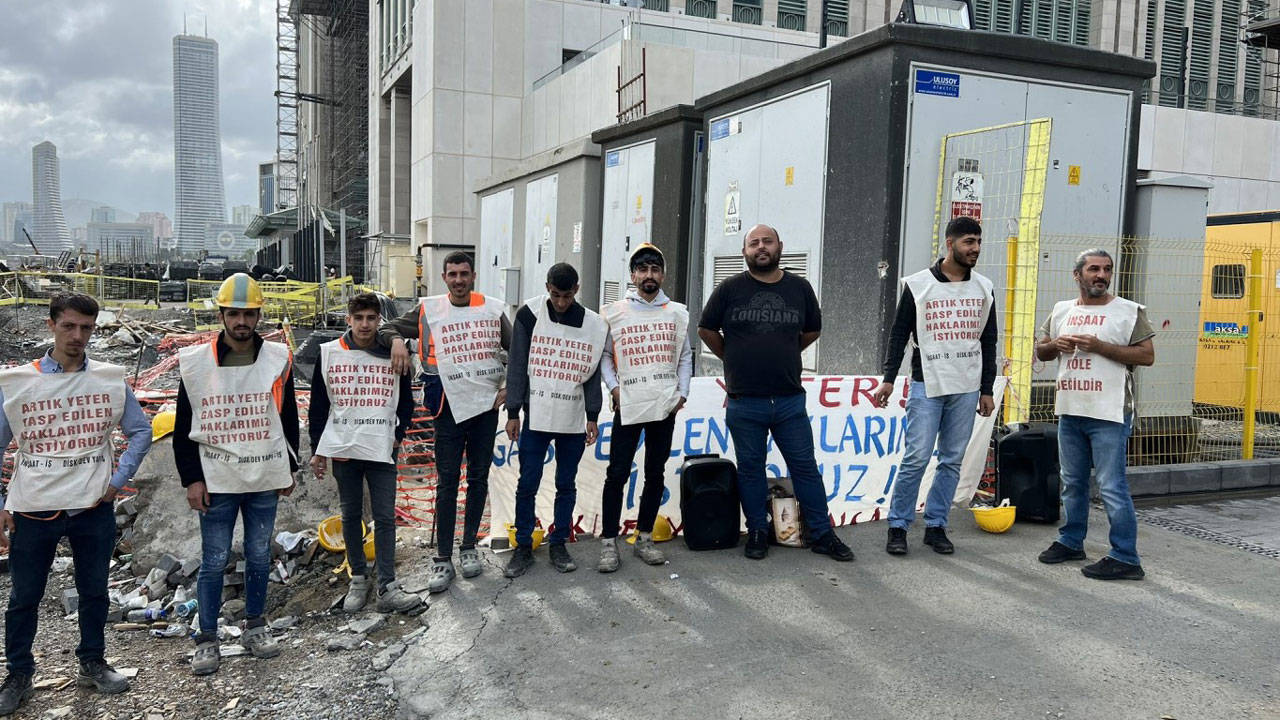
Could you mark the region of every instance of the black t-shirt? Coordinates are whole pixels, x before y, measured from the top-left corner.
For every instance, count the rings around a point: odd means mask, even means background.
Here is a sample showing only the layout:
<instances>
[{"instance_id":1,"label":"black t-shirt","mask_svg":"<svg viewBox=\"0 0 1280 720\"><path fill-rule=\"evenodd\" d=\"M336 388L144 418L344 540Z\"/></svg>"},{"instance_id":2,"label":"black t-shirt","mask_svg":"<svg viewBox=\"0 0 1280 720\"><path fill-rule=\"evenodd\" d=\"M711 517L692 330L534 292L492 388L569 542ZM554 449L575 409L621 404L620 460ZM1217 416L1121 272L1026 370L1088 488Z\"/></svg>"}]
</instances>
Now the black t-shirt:
<instances>
[{"instance_id":1,"label":"black t-shirt","mask_svg":"<svg viewBox=\"0 0 1280 720\"><path fill-rule=\"evenodd\" d=\"M784 271L781 280L772 284L759 281L746 272L728 278L715 288L702 312L699 324L701 328L724 333L724 365L728 393L755 396L782 396L802 393L800 341L801 333L821 331L821 313L816 296L810 284L804 279Z\"/></svg>"}]
</instances>

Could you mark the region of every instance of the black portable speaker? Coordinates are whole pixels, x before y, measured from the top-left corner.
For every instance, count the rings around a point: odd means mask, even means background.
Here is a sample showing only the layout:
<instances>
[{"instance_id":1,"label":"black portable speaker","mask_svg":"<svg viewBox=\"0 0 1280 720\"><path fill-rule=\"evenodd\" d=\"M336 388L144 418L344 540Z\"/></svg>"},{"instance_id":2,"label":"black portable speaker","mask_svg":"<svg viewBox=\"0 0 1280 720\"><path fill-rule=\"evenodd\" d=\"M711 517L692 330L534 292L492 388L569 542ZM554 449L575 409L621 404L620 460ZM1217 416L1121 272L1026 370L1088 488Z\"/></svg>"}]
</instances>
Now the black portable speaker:
<instances>
[{"instance_id":1,"label":"black portable speaker","mask_svg":"<svg viewBox=\"0 0 1280 720\"><path fill-rule=\"evenodd\" d=\"M740 522L739 497L735 466L732 461L712 454L687 457L681 469L681 495L682 533L687 547L691 550L710 550L736 547L739 539Z\"/></svg>"}]
</instances>

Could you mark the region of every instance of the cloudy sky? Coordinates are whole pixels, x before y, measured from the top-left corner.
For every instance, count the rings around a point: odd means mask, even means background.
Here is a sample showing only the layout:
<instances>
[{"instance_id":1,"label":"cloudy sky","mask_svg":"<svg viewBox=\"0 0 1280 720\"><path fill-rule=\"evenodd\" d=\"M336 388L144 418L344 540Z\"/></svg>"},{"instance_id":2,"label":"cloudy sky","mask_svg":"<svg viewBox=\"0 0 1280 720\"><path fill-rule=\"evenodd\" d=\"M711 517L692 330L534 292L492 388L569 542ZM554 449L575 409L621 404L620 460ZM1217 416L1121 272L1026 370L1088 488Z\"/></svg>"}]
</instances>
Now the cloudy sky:
<instances>
[{"instance_id":1,"label":"cloudy sky","mask_svg":"<svg viewBox=\"0 0 1280 720\"><path fill-rule=\"evenodd\" d=\"M270 159L275 149L275 0L0 0L0 17L4 17L0 55L0 201L31 200L31 146L47 139L57 145L61 164L62 198L95 199L131 213L158 209L173 218L172 37L182 32L185 13L189 33L203 34L207 17L208 35L219 42L221 126L227 209L239 204L256 204L256 164Z\"/></svg>"}]
</instances>

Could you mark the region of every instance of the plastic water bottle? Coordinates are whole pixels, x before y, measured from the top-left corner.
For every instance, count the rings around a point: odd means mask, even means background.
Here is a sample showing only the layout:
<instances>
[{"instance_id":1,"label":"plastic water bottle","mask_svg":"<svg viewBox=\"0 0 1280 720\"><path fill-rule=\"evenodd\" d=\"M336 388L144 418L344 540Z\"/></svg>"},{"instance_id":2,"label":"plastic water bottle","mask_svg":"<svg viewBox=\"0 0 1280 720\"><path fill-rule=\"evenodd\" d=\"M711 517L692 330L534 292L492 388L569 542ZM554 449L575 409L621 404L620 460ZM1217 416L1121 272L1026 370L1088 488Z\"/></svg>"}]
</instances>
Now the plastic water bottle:
<instances>
[{"instance_id":1,"label":"plastic water bottle","mask_svg":"<svg viewBox=\"0 0 1280 720\"><path fill-rule=\"evenodd\" d=\"M132 610L127 613L126 618L129 622L149 622L166 619L167 614L163 609L145 608Z\"/></svg>"},{"instance_id":2,"label":"plastic water bottle","mask_svg":"<svg viewBox=\"0 0 1280 720\"><path fill-rule=\"evenodd\" d=\"M193 598L177 605L175 609L176 616L184 618L191 616L196 610L198 606L197 600Z\"/></svg>"}]
</instances>

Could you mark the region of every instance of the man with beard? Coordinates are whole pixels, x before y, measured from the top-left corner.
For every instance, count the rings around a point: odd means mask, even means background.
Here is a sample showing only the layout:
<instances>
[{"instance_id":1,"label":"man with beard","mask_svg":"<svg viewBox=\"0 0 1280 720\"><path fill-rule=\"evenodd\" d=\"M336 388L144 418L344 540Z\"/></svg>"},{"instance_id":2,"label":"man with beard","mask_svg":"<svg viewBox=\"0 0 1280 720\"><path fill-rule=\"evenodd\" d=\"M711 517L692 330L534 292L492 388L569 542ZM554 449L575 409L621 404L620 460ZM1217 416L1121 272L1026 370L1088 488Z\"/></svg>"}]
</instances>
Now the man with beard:
<instances>
[{"instance_id":1,"label":"man with beard","mask_svg":"<svg viewBox=\"0 0 1280 720\"><path fill-rule=\"evenodd\" d=\"M150 424L125 380L124 368L87 358L84 350L95 328L99 305L92 297L81 294L59 294L50 299L47 324L53 335L53 347L39 360L0 371L0 450L16 437L17 447L6 496L0 502L0 551L10 556L11 589L5 619L5 651L8 675L0 689L0 714L9 716L31 695L36 664L31 648L37 631L38 612L58 545L64 537L70 546L78 603L79 646L74 650L80 666L76 684L109 694L128 691L130 682L106 663L104 627L109 610L108 573L116 537L113 499L138 469L152 442ZM113 473L112 433L118 427L128 435L128 445Z\"/></svg>"},{"instance_id":2,"label":"man with beard","mask_svg":"<svg viewBox=\"0 0 1280 720\"><path fill-rule=\"evenodd\" d=\"M278 497L292 494L298 454L299 428L290 350L283 343L267 342L256 332L264 300L257 282L245 273L237 273L223 281L215 297L223 329L212 342L186 347L179 352L180 383L177 397L173 448L177 470L191 508L200 513L202 559L197 584L199 625L191 668L195 675L207 675L219 670L220 654L217 623L222 604L224 579L237 516L242 518L244 540L246 621L240 644L257 658L271 658L281 652L265 619L268 576Z\"/></svg>"},{"instance_id":3,"label":"man with beard","mask_svg":"<svg viewBox=\"0 0 1280 720\"><path fill-rule=\"evenodd\" d=\"M972 431L975 411L985 417L994 411L993 386L996 370L997 330L992 282L974 270L981 251L981 226L971 217L959 217L949 221L945 233L947 254L933 265L904 279L883 369L883 380L872 396L879 407L886 407L910 337L915 342L906 411L905 454L895 481L889 516L887 553L904 556L908 551L906 532L914 518L921 479L937 445L939 461L925 507L924 543L943 555L955 552L945 531L965 451Z\"/></svg>"},{"instance_id":4,"label":"man with beard","mask_svg":"<svg viewBox=\"0 0 1280 720\"><path fill-rule=\"evenodd\" d=\"M624 491L642 432L645 444L644 480L636 526L635 553L645 564L662 565L666 560L651 537L663 491L665 465L670 456L675 417L687 400L692 373L692 352L687 333L688 313L685 305L671 301L661 289L666 264L659 248L644 242L632 253L629 263L633 289L624 298L603 308L603 314L610 327L601 364L602 376L611 393L614 410L609 459L602 496L602 548L597 570L611 573L619 568L620 558L616 543Z\"/></svg>"},{"instance_id":5,"label":"man with beard","mask_svg":"<svg viewBox=\"0 0 1280 720\"><path fill-rule=\"evenodd\" d=\"M322 344L312 373L309 430L313 454L309 464L316 479L325 478L329 459L333 460L333 473L337 483L342 519L342 533L351 577L343 603L344 612L356 612L364 608L373 585L364 551L362 516L366 483L374 528L374 543L377 578L377 612L410 612L421 606L421 598L402 589L395 573L397 461L400 445L412 421L414 400L409 380L393 371L390 354L375 342L380 319L380 301L375 294L367 292L354 295L348 303L347 330L341 338Z\"/></svg>"},{"instance_id":6,"label":"man with beard","mask_svg":"<svg viewBox=\"0 0 1280 720\"><path fill-rule=\"evenodd\" d=\"M488 493L488 481L500 408L505 398L505 368L502 352L510 348L511 326L502 301L473 291L476 276L471 255L455 251L444 257L441 277L449 293L421 298L413 309L385 326L379 331L379 342L390 345L393 364L398 370L409 368L409 354L403 338L419 338L419 356L423 370L423 398L426 411L433 419L438 477L436 499L436 553L428 583L428 592L439 593L449 588L455 576L452 558L462 460L467 457L467 484L463 535L459 550L459 566L464 579L481 575L483 566L476 543Z\"/></svg>"},{"instance_id":7,"label":"man with beard","mask_svg":"<svg viewBox=\"0 0 1280 720\"><path fill-rule=\"evenodd\" d=\"M1109 522L1111 552L1098 562L1082 567L1084 576L1102 580L1140 580L1145 576L1136 548L1137 520L1126 477L1126 447L1133 420L1133 366L1153 366L1155 356L1152 339L1155 334L1141 305L1108 293L1114 267L1109 252L1095 248L1079 254L1072 274L1080 289L1078 298L1058 302L1041 329L1042 339L1035 344L1039 361L1059 360L1056 388L1055 412L1059 417L1057 436L1065 518L1057 541L1038 556L1046 564L1085 559L1083 545L1088 526L1090 472L1094 470Z\"/></svg>"},{"instance_id":8,"label":"man with beard","mask_svg":"<svg viewBox=\"0 0 1280 720\"><path fill-rule=\"evenodd\" d=\"M809 533L811 550L844 562L855 559L851 550L836 536L829 519L826 488L816 463L813 439L801 377L801 352L819 338L822 318L815 294L809 282L778 267L783 247L776 229L758 224L745 233L743 251L748 270L728 278L715 288L700 316L699 337L714 354L723 360L727 395L726 420L735 448L741 502L747 525L746 558L763 559L768 553L768 489L764 471L770 433L784 459Z\"/></svg>"}]
</instances>

